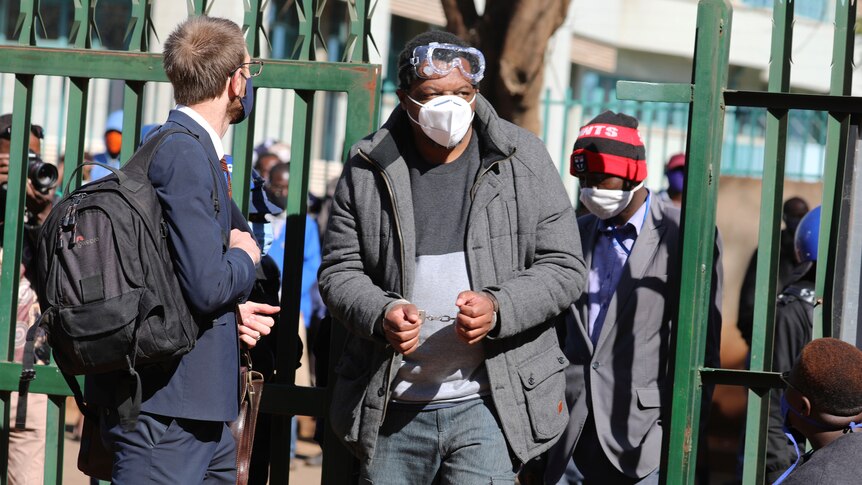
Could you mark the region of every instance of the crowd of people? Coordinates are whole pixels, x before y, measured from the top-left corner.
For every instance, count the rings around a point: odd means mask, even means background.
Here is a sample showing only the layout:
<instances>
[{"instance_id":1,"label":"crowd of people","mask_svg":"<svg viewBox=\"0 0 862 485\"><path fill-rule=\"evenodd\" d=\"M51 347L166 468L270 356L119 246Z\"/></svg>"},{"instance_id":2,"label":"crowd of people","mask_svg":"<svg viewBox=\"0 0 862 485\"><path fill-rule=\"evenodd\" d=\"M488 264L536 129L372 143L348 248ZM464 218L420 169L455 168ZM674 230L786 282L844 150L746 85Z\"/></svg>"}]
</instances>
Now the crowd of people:
<instances>
[{"instance_id":1,"label":"crowd of people","mask_svg":"<svg viewBox=\"0 0 862 485\"><path fill-rule=\"evenodd\" d=\"M685 155L673 155L666 165L667 191L654 192L643 185L647 175L646 152L636 117L604 111L581 128L570 158L570 174L579 180L582 216L578 218L544 144L531 133L500 118L479 89L485 66L483 53L452 34L432 30L408 41L398 59L398 104L381 128L352 146L339 181L324 196L310 200L304 235L298 355L328 360L312 351L329 335L329 325L343 325L348 333L331 382L311 373L306 382L332 386L327 424L358 459L358 483L401 484L543 483L548 484L658 484L662 478L662 444L667 429L681 272L681 202L684 191ZM255 149L248 218L232 203L231 158L220 141L230 125L247 119L254 104L253 80L264 64L250 59L240 27L224 19L197 17L182 22L165 41L164 66L178 104L162 125L144 127L142 140L171 129L154 153L148 174L162 207L175 270L189 308L203 324L192 351L172 361L143 368L141 412L130 428L119 410L115 374L87 375L86 400L102 409L101 438L113 455L112 480L116 483L235 483L237 449L227 426L237 417L239 347L250 349L257 369L271 379L276 367L279 301L285 265L289 163L270 142ZM785 203L776 320L775 371L786 373L787 389L773 391L767 471L775 483L852 483L857 471L850 463L862 445L854 431L862 418L862 351L835 339L811 339L819 211L794 198ZM34 238L51 207L53 190L41 191L33 180L27 181L16 353L39 314L31 275ZM27 429L10 431L9 483L42 483L46 396L29 394ZM704 366L719 368L723 274L721 236L715 231ZM261 414L249 483L267 483L270 440L268 416ZM105 134L106 152L92 158L117 170L122 137L122 111L110 115ZM11 115L0 116L0 183L8 183ZM712 387L704 386L700 423L707 423ZM751 337L751 308L739 310L743 334ZM43 129L31 126L30 149L38 155ZM212 213L212 198L231 210L229 220ZM84 180L96 181L112 172L97 166ZM814 451L802 455L802 440L811 442ZM42 344L41 361L50 359Z\"/></svg>"}]
</instances>

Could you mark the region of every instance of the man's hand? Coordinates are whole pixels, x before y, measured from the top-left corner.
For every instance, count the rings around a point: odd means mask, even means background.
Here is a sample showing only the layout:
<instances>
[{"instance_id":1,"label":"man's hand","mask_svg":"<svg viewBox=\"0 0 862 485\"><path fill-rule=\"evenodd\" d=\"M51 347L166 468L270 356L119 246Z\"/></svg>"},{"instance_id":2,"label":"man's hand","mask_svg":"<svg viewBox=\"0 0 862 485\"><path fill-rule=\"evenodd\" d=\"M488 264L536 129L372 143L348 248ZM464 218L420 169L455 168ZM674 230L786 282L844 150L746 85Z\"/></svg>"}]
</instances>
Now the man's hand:
<instances>
[{"instance_id":1,"label":"man's hand","mask_svg":"<svg viewBox=\"0 0 862 485\"><path fill-rule=\"evenodd\" d=\"M495 321L494 316L494 302L488 294L480 292L468 291L463 291L458 296L456 300L456 306L460 309L456 319L455 329L457 336L470 345L474 344L484 338L493 327Z\"/></svg>"},{"instance_id":2,"label":"man's hand","mask_svg":"<svg viewBox=\"0 0 862 485\"><path fill-rule=\"evenodd\" d=\"M260 261L261 255L259 246L252 236L252 235L244 231L237 229L232 229L230 233L230 240L229 244L230 248L239 248L246 252L251 258L254 264L257 265Z\"/></svg>"},{"instance_id":3,"label":"man's hand","mask_svg":"<svg viewBox=\"0 0 862 485\"><path fill-rule=\"evenodd\" d=\"M269 335L274 324L274 319L270 316L280 311L280 307L266 304L248 301L242 304L238 305L239 313L237 317L239 337L244 347L250 349L254 347L263 335Z\"/></svg>"},{"instance_id":4,"label":"man's hand","mask_svg":"<svg viewBox=\"0 0 862 485\"><path fill-rule=\"evenodd\" d=\"M10 157L8 153L2 153L0 156L0 185L4 184L8 182L9 174L9 161Z\"/></svg>"},{"instance_id":5,"label":"man's hand","mask_svg":"<svg viewBox=\"0 0 862 485\"><path fill-rule=\"evenodd\" d=\"M422 322L417 307L413 304L400 304L394 306L386 315L383 322L383 328L386 339L396 352L406 355L414 351L419 346L419 335Z\"/></svg>"}]
</instances>

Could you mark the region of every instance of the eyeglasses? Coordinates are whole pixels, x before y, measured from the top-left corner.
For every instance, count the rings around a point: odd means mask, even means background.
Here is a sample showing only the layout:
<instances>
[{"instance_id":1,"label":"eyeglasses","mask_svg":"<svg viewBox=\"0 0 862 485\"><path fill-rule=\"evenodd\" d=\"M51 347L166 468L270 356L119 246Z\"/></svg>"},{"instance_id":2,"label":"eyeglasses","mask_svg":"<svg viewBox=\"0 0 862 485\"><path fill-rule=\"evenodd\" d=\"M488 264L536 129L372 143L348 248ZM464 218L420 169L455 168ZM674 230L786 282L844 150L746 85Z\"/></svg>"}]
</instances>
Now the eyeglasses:
<instances>
[{"instance_id":1,"label":"eyeglasses","mask_svg":"<svg viewBox=\"0 0 862 485\"><path fill-rule=\"evenodd\" d=\"M413 52L413 56L409 60L417 76L424 79L432 79L448 75L456 66L465 78L473 84L477 84L483 78L485 69L485 59L483 54L475 48L443 43L432 42L427 45L416 47Z\"/></svg>"},{"instance_id":2,"label":"eyeglasses","mask_svg":"<svg viewBox=\"0 0 862 485\"><path fill-rule=\"evenodd\" d=\"M262 73L264 62L257 60L259 61L252 61L245 63L241 64L229 73L229 77L232 77L236 71L242 69L243 67L247 67L249 72L248 78L258 77Z\"/></svg>"},{"instance_id":3,"label":"eyeglasses","mask_svg":"<svg viewBox=\"0 0 862 485\"><path fill-rule=\"evenodd\" d=\"M39 125L31 124L30 129L31 134L39 139L44 139L44 133L43 128ZM10 125L5 128L0 134L0 138L11 140L12 126Z\"/></svg>"}]
</instances>

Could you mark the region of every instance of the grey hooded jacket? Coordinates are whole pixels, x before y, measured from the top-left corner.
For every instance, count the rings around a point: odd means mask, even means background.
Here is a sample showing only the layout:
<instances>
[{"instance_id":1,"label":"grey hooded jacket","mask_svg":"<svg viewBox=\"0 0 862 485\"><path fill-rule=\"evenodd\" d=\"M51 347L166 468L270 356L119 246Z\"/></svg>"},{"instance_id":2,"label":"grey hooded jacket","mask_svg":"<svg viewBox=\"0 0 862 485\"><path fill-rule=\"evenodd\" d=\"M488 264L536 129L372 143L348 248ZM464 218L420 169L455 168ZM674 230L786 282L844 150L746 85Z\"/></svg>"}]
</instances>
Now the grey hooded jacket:
<instances>
[{"instance_id":1,"label":"grey hooded jacket","mask_svg":"<svg viewBox=\"0 0 862 485\"><path fill-rule=\"evenodd\" d=\"M543 144L533 134L499 118L489 103L479 94L473 126L479 139L482 167L469 194L471 202L465 245L465 251L472 290L492 292L499 305L497 324L482 342L493 401L513 455L523 463L549 448L568 424L564 371L568 362L558 343L555 327L561 314L576 300L585 284L585 269L574 211L556 169ZM381 326L385 308L398 299L410 300L415 274L415 231L409 171L398 144L412 143L408 118L398 106L383 127L353 146L336 190L324 242L323 258L319 273L319 288L334 320L342 322L349 330L343 353L337 367L329 415L334 431L358 457L370 465L391 392L392 379L402 360L388 345Z\"/></svg>"}]
</instances>

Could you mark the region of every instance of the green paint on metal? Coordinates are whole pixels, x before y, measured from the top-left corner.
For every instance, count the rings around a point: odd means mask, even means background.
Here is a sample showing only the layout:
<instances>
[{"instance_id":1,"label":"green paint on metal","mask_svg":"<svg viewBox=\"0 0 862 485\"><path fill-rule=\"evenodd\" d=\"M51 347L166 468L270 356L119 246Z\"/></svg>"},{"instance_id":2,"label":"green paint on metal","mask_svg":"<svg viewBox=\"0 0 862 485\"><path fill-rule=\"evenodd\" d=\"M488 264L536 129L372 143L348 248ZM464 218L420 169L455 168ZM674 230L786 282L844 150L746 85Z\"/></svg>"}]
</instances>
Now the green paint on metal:
<instances>
[{"instance_id":1,"label":"green paint on metal","mask_svg":"<svg viewBox=\"0 0 862 485\"><path fill-rule=\"evenodd\" d=\"M16 318L18 285L19 281L19 268L21 261L21 247L27 178L26 172L30 134L30 123L33 89L33 76L25 75L17 75L15 79L12 132L6 200L6 209L3 236L2 272L0 272L0 350L3 360L11 361L14 350L14 334Z\"/></svg>"},{"instance_id":2,"label":"green paint on metal","mask_svg":"<svg viewBox=\"0 0 862 485\"><path fill-rule=\"evenodd\" d=\"M89 79L83 78L70 78L69 89L69 98L67 112L67 124L63 180L64 194L69 193L64 189L70 186L70 191L80 186L82 179L81 170L75 171L75 167L83 162L86 126L86 109L89 93Z\"/></svg>"},{"instance_id":3,"label":"green paint on metal","mask_svg":"<svg viewBox=\"0 0 862 485\"><path fill-rule=\"evenodd\" d=\"M47 405L47 418L45 434L46 444L45 442L44 485L62 484L63 475L63 455L65 435L64 436L65 410L65 396L50 396Z\"/></svg>"},{"instance_id":4,"label":"green paint on metal","mask_svg":"<svg viewBox=\"0 0 862 485\"><path fill-rule=\"evenodd\" d=\"M36 35L35 22L38 12L36 0L21 0L19 6L19 14L14 32L12 38L17 38L20 45L36 46Z\"/></svg>"},{"instance_id":5,"label":"green paint on metal","mask_svg":"<svg viewBox=\"0 0 862 485\"><path fill-rule=\"evenodd\" d=\"M254 137L256 118L256 114L253 110L251 116L245 121L234 126L232 152L233 161L232 170L232 184L236 187L248 187L250 182L251 160L251 155L254 145ZM260 0L250 0L246 5L245 17L243 29L246 33L246 40L247 48L251 56L257 58L260 54L259 32L265 34L263 27L263 6ZM235 190L232 197L243 213L248 214L249 190ZM264 65L264 72L270 66ZM258 77L252 82L257 83ZM255 93L257 92L257 86L254 87Z\"/></svg>"},{"instance_id":6,"label":"green paint on metal","mask_svg":"<svg viewBox=\"0 0 862 485\"><path fill-rule=\"evenodd\" d=\"M93 22L92 11L90 5L90 0L75 0L75 6L74 17L69 36L70 44L78 48L91 48L91 26Z\"/></svg>"},{"instance_id":7,"label":"green paint on metal","mask_svg":"<svg viewBox=\"0 0 862 485\"><path fill-rule=\"evenodd\" d=\"M679 103L688 103L692 102L693 92L693 87L691 84L679 83L656 83L625 81L618 81L616 87L617 99L624 100L645 101Z\"/></svg>"},{"instance_id":8,"label":"green paint on metal","mask_svg":"<svg viewBox=\"0 0 862 485\"><path fill-rule=\"evenodd\" d=\"M251 57L256 58L261 55L260 48L260 35L263 34L264 38L267 38L264 27L264 10L266 2L259 0L246 0L245 4L244 21L243 30L246 36L247 49Z\"/></svg>"},{"instance_id":9,"label":"green paint on metal","mask_svg":"<svg viewBox=\"0 0 862 485\"><path fill-rule=\"evenodd\" d=\"M52 365L36 365L37 378L30 382L30 392L43 394L64 395L72 395L69 388L57 367ZM21 363L8 362L0 362L0 392L5 391L17 391L22 368ZM79 380L83 388L83 378L81 377Z\"/></svg>"},{"instance_id":10,"label":"green paint on metal","mask_svg":"<svg viewBox=\"0 0 862 485\"><path fill-rule=\"evenodd\" d=\"M92 51L80 49L28 48L13 46L1 46L0 50L4 61L0 66L0 72L38 75L112 79L147 82L169 82L162 68L162 54L113 51ZM376 65L354 63L348 64L317 61L313 62L289 60L266 60L264 72L254 80L255 86L265 88L308 90L322 90L340 92L352 92L358 89L368 89L375 85L380 68Z\"/></svg>"},{"instance_id":11,"label":"green paint on metal","mask_svg":"<svg viewBox=\"0 0 862 485\"><path fill-rule=\"evenodd\" d=\"M845 113L830 113L828 117L826 154L823 181L823 193L818 248L818 262L816 270L815 294L823 302L814 309L814 320L813 337L832 336L832 305L834 285L832 269L835 265L838 239L832 236L838 232L830 230L839 224L842 192L844 179L850 116ZM857 4L853 2L836 2L830 94L836 96L846 96L851 94L856 14Z\"/></svg>"},{"instance_id":12,"label":"green paint on metal","mask_svg":"<svg viewBox=\"0 0 862 485\"><path fill-rule=\"evenodd\" d=\"M141 126L141 118L145 83L138 81L126 81L124 87L123 110L123 133L120 160L121 164L125 164L131 157L139 145Z\"/></svg>"},{"instance_id":13,"label":"green paint on metal","mask_svg":"<svg viewBox=\"0 0 862 485\"><path fill-rule=\"evenodd\" d=\"M758 372L772 370L773 342L775 319L775 303L780 245L780 231L787 135L788 112L784 110L768 110L767 115L766 142L762 185L755 299L754 321L759 323L752 328L752 340L750 352L750 370ZM759 393L750 388L748 394L743 483L762 483L764 479L769 405L769 393ZM773 27L768 88L770 92L789 92L790 84L793 13L793 4L777 0L773 8Z\"/></svg>"},{"instance_id":14,"label":"green paint on metal","mask_svg":"<svg viewBox=\"0 0 862 485\"><path fill-rule=\"evenodd\" d=\"M2 268L0 268L0 353L0 360L11 361L14 354L14 336L17 318L17 300L19 281L19 269L22 255L23 223L25 197L27 156L30 136L30 124L33 89L33 75L16 75L14 92L12 129L6 200L6 207L3 240ZM9 430L7 426L0 426L0 485L5 483L8 458ZM3 402L0 417L5 424L9 422L8 394L2 393Z\"/></svg>"},{"instance_id":15,"label":"green paint on metal","mask_svg":"<svg viewBox=\"0 0 862 485\"><path fill-rule=\"evenodd\" d=\"M704 360L707 324L711 306L710 292L713 261L718 180L721 156L724 109L721 99L727 80L732 9L727 0L702 0L698 7L694 71L694 89L691 109L687 164L688 173L684 199L681 248L682 256L679 313L676 328L676 356L670 426L667 468L667 483L694 483L695 462L699 430L698 416L701 404L701 386L699 370ZM699 190L687 190L695 186Z\"/></svg>"},{"instance_id":16,"label":"green paint on metal","mask_svg":"<svg viewBox=\"0 0 862 485\"><path fill-rule=\"evenodd\" d=\"M97 95L89 96L90 79L118 79L124 81L124 136L121 159L127 161L139 141L142 101L146 82L168 82L162 68L162 55L145 52L152 23L150 19L151 0L132 1L132 19L127 34L129 52L88 50L91 29L98 35L94 19L96 0L86 0L75 3L74 49L0 46L0 71L16 74L15 123L12 135L21 139L13 145L13 162L26 156L24 137L28 133L33 75L69 77L69 101L67 109L66 163L65 181L79 186L81 176L71 169L82 161L87 107ZM292 152L291 187L287 211L290 228L286 252L287 267L301 267L311 151L311 134L315 93L320 91L347 92L345 148L377 128L380 108L380 67L367 65L367 44L370 14L367 1L353 3L358 20L350 33L358 36L351 63L315 62L315 42L322 44L319 22L325 1L303 0L298 6L304 38L299 47L300 61L266 61L265 72L254 80L255 88L295 89L297 94ZM293 365L297 338L294 332L283 332L279 346L284 349L277 360L285 365L279 372L279 383L270 384L266 409L281 413L323 415L332 389L301 388L293 385ZM0 311L0 343L7 351L6 362L0 362L0 398L5 397L2 408L8 420L8 394L2 391L16 388L21 365L8 362L12 349L10 318L14 317L17 270L0 274ZM253 115L248 121L234 127L234 187L247 188L255 119ZM267 2L263 0L249 0L246 4L244 21L249 51L256 59L260 54L260 36L266 37L263 12ZM272 475L274 483L287 483L289 421L276 416ZM350 455L329 432L324 484L344 483L349 469ZM297 327L299 314L300 272L290 272L283 283L281 326ZM32 383L30 392L69 395L68 388L55 367L39 366L37 380ZM62 461L62 430L57 403L50 415L48 468L59 469ZM5 267L17 268L20 260L21 221L7 220L5 244L11 249L3 255ZM17 213L23 205L25 174L20 168L10 174L9 211ZM199 15L208 12L213 2L205 0L187 0L189 12ZM25 10L22 39L36 39L32 34L35 18ZM237 201L243 209L247 204L248 190L237 190ZM342 330L336 329L333 341L337 343ZM8 435L0 435L3 445L8 443ZM52 483L53 474L49 472L46 481Z\"/></svg>"},{"instance_id":17,"label":"green paint on metal","mask_svg":"<svg viewBox=\"0 0 862 485\"><path fill-rule=\"evenodd\" d=\"M325 0L298 0L296 4L298 20L298 35L297 42L294 49L293 57L302 60L315 60L315 42L319 39L322 46L324 44L320 31L319 9L325 4Z\"/></svg>"},{"instance_id":18,"label":"green paint on metal","mask_svg":"<svg viewBox=\"0 0 862 485\"><path fill-rule=\"evenodd\" d=\"M375 41L371 33L371 21L374 9L377 5L376 2L374 8L369 8L370 0L348 0L349 24L349 31L343 58L343 62L368 62L369 58L369 41L374 47L379 52Z\"/></svg>"},{"instance_id":19,"label":"green paint on metal","mask_svg":"<svg viewBox=\"0 0 862 485\"><path fill-rule=\"evenodd\" d=\"M155 34L151 15L152 7L150 0L131 0L131 14L125 37L125 41L129 51L137 51L144 52L148 51L148 34L151 32Z\"/></svg>"}]
</instances>

